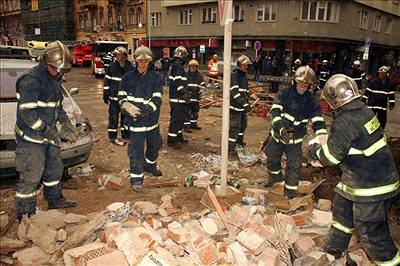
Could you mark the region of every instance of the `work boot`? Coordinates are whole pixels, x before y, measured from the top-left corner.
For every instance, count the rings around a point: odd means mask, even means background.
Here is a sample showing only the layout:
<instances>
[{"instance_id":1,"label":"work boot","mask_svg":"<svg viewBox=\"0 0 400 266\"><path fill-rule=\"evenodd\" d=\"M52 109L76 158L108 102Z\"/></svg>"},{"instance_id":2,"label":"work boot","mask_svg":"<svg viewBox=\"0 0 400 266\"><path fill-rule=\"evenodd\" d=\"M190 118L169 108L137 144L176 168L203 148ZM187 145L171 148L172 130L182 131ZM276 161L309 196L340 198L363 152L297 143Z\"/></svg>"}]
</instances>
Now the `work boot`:
<instances>
[{"instance_id":1,"label":"work boot","mask_svg":"<svg viewBox=\"0 0 400 266\"><path fill-rule=\"evenodd\" d=\"M197 123L193 123L192 125L191 123L191 127L190 125L191 129L197 130L201 130L202 128L198 126L198 124Z\"/></svg>"},{"instance_id":2,"label":"work boot","mask_svg":"<svg viewBox=\"0 0 400 266\"><path fill-rule=\"evenodd\" d=\"M284 190L284 196L286 196L289 200L295 198L297 195L297 190L285 189Z\"/></svg>"},{"instance_id":3,"label":"work boot","mask_svg":"<svg viewBox=\"0 0 400 266\"><path fill-rule=\"evenodd\" d=\"M184 132L188 133L192 133L192 131L190 127L190 125L184 125L183 129L184 131Z\"/></svg>"},{"instance_id":4,"label":"work boot","mask_svg":"<svg viewBox=\"0 0 400 266\"><path fill-rule=\"evenodd\" d=\"M181 134L179 135L178 135L177 139L179 143L185 144L189 142L188 140L184 138L182 134Z\"/></svg>"},{"instance_id":5,"label":"work boot","mask_svg":"<svg viewBox=\"0 0 400 266\"><path fill-rule=\"evenodd\" d=\"M244 137L243 136L239 136L237 142L236 141L237 145L238 145L242 147L245 147L246 145L246 143L244 141Z\"/></svg>"},{"instance_id":6,"label":"work boot","mask_svg":"<svg viewBox=\"0 0 400 266\"><path fill-rule=\"evenodd\" d=\"M119 139L113 139L111 140L110 141L110 142L119 146L123 146L127 143L126 142L118 140Z\"/></svg>"},{"instance_id":7,"label":"work boot","mask_svg":"<svg viewBox=\"0 0 400 266\"><path fill-rule=\"evenodd\" d=\"M275 180L271 178L270 178L265 182L264 187L269 188L273 186L273 185L282 181L284 179L280 180Z\"/></svg>"},{"instance_id":8,"label":"work boot","mask_svg":"<svg viewBox=\"0 0 400 266\"><path fill-rule=\"evenodd\" d=\"M48 202L48 208L49 210L52 209L71 208L77 206L78 202L74 200L68 200L64 198L61 199L63 200L56 202Z\"/></svg>"},{"instance_id":9,"label":"work boot","mask_svg":"<svg viewBox=\"0 0 400 266\"><path fill-rule=\"evenodd\" d=\"M180 143L178 142L167 142L167 146L168 146L174 149L181 149L182 147Z\"/></svg>"},{"instance_id":10,"label":"work boot","mask_svg":"<svg viewBox=\"0 0 400 266\"><path fill-rule=\"evenodd\" d=\"M149 173L153 176L162 176L163 174L161 170L160 170L156 167L144 167L144 171L147 173Z\"/></svg>"},{"instance_id":11,"label":"work boot","mask_svg":"<svg viewBox=\"0 0 400 266\"><path fill-rule=\"evenodd\" d=\"M142 192L143 188L141 184L132 184L131 187L134 192Z\"/></svg>"}]
</instances>

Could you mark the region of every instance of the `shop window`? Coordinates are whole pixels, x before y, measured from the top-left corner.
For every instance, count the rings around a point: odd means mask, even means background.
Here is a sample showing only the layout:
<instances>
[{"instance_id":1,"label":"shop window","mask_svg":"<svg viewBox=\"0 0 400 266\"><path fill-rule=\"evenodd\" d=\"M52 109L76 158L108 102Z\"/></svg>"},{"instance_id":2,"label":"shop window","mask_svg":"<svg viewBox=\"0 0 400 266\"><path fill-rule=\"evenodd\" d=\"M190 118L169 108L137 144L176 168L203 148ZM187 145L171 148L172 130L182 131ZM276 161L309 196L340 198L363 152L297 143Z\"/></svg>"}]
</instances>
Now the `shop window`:
<instances>
[{"instance_id":1,"label":"shop window","mask_svg":"<svg viewBox=\"0 0 400 266\"><path fill-rule=\"evenodd\" d=\"M157 27L161 25L161 12L157 12L155 13L151 13L151 26L153 27Z\"/></svg>"},{"instance_id":2,"label":"shop window","mask_svg":"<svg viewBox=\"0 0 400 266\"><path fill-rule=\"evenodd\" d=\"M244 9L239 5L235 5L233 8L233 14L234 22L243 22L244 20Z\"/></svg>"},{"instance_id":3,"label":"shop window","mask_svg":"<svg viewBox=\"0 0 400 266\"><path fill-rule=\"evenodd\" d=\"M256 10L256 21L262 22L263 21L276 21L277 19L277 3L267 3L259 6Z\"/></svg>"},{"instance_id":4,"label":"shop window","mask_svg":"<svg viewBox=\"0 0 400 266\"><path fill-rule=\"evenodd\" d=\"M373 31L378 32L380 32L381 28L381 21L382 19L380 15L375 15L373 27Z\"/></svg>"},{"instance_id":5,"label":"shop window","mask_svg":"<svg viewBox=\"0 0 400 266\"><path fill-rule=\"evenodd\" d=\"M368 29L368 12L366 11L361 11L360 13L359 28L364 29Z\"/></svg>"},{"instance_id":6,"label":"shop window","mask_svg":"<svg viewBox=\"0 0 400 266\"><path fill-rule=\"evenodd\" d=\"M202 23L216 23L216 19L217 13L216 8L203 8L202 11Z\"/></svg>"},{"instance_id":7,"label":"shop window","mask_svg":"<svg viewBox=\"0 0 400 266\"><path fill-rule=\"evenodd\" d=\"M387 18L385 26L385 34L391 34L392 28L392 19L388 18Z\"/></svg>"},{"instance_id":8,"label":"shop window","mask_svg":"<svg viewBox=\"0 0 400 266\"><path fill-rule=\"evenodd\" d=\"M186 10L181 10L180 13L179 21L179 25L191 25L192 23L192 10L190 9L184 9Z\"/></svg>"},{"instance_id":9,"label":"shop window","mask_svg":"<svg viewBox=\"0 0 400 266\"><path fill-rule=\"evenodd\" d=\"M301 18L303 20L311 21L326 22L338 22L338 17L339 7L338 3L331 1L303 1L302 5Z\"/></svg>"}]
</instances>

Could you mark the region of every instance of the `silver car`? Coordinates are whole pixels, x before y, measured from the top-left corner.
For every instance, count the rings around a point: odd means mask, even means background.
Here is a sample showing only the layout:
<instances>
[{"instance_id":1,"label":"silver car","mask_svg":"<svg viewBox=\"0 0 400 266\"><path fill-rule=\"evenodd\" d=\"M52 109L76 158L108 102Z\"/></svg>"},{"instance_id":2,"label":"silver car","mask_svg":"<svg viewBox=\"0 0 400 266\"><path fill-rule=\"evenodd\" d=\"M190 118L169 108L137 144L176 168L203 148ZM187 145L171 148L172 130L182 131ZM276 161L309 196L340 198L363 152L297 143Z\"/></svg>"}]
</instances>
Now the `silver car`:
<instances>
[{"instance_id":1,"label":"silver car","mask_svg":"<svg viewBox=\"0 0 400 266\"><path fill-rule=\"evenodd\" d=\"M25 71L38 64L30 60L18 59L0 59L0 116L1 120L0 133L0 177L8 177L16 175L15 164L15 153L16 145L14 128L16 121L16 112L17 108L16 89L15 85L18 78ZM92 148L93 142L90 133L92 129L88 120L83 116L82 112L77 104L71 96L79 92L78 88L72 88L69 93L63 86L64 101L63 99L63 106L70 119L80 133L77 142L71 144L67 142L63 141L61 147L62 151L61 156L64 163L64 167L70 167L86 161Z\"/></svg>"}]
</instances>

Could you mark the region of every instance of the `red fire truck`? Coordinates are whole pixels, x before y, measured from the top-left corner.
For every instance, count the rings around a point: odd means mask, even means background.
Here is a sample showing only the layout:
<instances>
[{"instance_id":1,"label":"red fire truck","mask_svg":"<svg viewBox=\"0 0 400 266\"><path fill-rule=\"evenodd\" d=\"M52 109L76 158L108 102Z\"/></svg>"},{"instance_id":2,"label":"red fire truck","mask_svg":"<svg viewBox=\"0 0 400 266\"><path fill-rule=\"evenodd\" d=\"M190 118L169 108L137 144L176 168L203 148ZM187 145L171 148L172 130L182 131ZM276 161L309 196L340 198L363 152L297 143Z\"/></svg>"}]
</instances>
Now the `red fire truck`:
<instances>
[{"instance_id":1,"label":"red fire truck","mask_svg":"<svg viewBox=\"0 0 400 266\"><path fill-rule=\"evenodd\" d=\"M71 62L73 66L90 66L92 61L92 55L93 45L91 44L87 44L83 45L78 45L74 48L73 53L71 56Z\"/></svg>"}]
</instances>

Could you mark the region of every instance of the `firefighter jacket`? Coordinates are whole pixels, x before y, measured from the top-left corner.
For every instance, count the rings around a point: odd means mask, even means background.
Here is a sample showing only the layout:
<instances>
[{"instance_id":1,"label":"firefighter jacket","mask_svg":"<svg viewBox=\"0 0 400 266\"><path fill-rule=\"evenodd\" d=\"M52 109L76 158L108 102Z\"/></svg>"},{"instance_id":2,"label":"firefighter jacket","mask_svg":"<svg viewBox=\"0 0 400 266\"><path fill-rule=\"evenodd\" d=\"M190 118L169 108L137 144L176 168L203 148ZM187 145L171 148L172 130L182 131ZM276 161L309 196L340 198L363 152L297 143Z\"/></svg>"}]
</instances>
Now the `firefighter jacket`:
<instances>
[{"instance_id":1,"label":"firefighter jacket","mask_svg":"<svg viewBox=\"0 0 400 266\"><path fill-rule=\"evenodd\" d=\"M389 78L381 79L377 78L372 80L366 89L365 93L362 97L363 102L366 102L369 109L382 110L387 110L388 102L390 107L395 107L395 92L394 85L390 82Z\"/></svg>"},{"instance_id":2,"label":"firefighter jacket","mask_svg":"<svg viewBox=\"0 0 400 266\"><path fill-rule=\"evenodd\" d=\"M334 165L340 165L342 172L342 180L337 185L334 190L335 192L349 200L360 202L369 202L388 199L399 193L399 180L395 165L384 135L384 132L377 118L372 111L367 109L368 108L357 100L349 103L338 109L335 115L327 143L316 148L314 153L323 165L327 166Z\"/></svg>"},{"instance_id":3,"label":"firefighter jacket","mask_svg":"<svg viewBox=\"0 0 400 266\"><path fill-rule=\"evenodd\" d=\"M208 66L208 76L215 78L218 78L218 60L215 60L211 59L210 61L209 59Z\"/></svg>"},{"instance_id":4,"label":"firefighter jacket","mask_svg":"<svg viewBox=\"0 0 400 266\"><path fill-rule=\"evenodd\" d=\"M119 63L116 61L112 62L108 68L107 69L105 75L103 91L103 96L107 97L111 100L117 101L118 90L120 85L121 79L124 74L132 70L133 70L133 66L129 60L125 60L125 64L122 68Z\"/></svg>"},{"instance_id":5,"label":"firefighter jacket","mask_svg":"<svg viewBox=\"0 0 400 266\"><path fill-rule=\"evenodd\" d=\"M152 130L159 126L160 109L162 101L162 83L160 75L153 70L149 70L144 74L140 74L136 69L125 74L122 78L120 88L118 92L118 101L121 107L126 100L142 110L146 110L147 115L134 118L128 115L124 117L124 128L132 132L144 132Z\"/></svg>"},{"instance_id":6,"label":"firefighter jacket","mask_svg":"<svg viewBox=\"0 0 400 266\"><path fill-rule=\"evenodd\" d=\"M359 88L360 90L361 88L361 83L362 79L364 79L366 74L365 73L361 68L357 68L351 67L348 72L347 75L353 79L357 84Z\"/></svg>"},{"instance_id":7,"label":"firefighter jacket","mask_svg":"<svg viewBox=\"0 0 400 266\"><path fill-rule=\"evenodd\" d=\"M230 109L235 111L239 111L243 112L248 105L249 107L249 94L248 83L246 73L239 69L240 68L235 68L237 69L234 69L231 76L230 93Z\"/></svg>"},{"instance_id":8,"label":"firefighter jacket","mask_svg":"<svg viewBox=\"0 0 400 266\"><path fill-rule=\"evenodd\" d=\"M202 76L199 71L191 72L189 69L186 74L188 85L188 90L191 96L190 98L191 102L198 102L200 99L202 91L205 89L205 83Z\"/></svg>"},{"instance_id":9,"label":"firefighter jacket","mask_svg":"<svg viewBox=\"0 0 400 266\"><path fill-rule=\"evenodd\" d=\"M329 79L331 75L331 71L329 66L327 65L321 65L319 69L317 74L319 78L320 83L324 83Z\"/></svg>"},{"instance_id":10,"label":"firefighter jacket","mask_svg":"<svg viewBox=\"0 0 400 266\"><path fill-rule=\"evenodd\" d=\"M321 110L319 105L310 91L307 91L304 95L300 95L297 93L295 85L291 85L279 91L274 100L270 110L270 115L272 122L271 135L276 142L282 142L280 136L281 129L285 128L288 132L292 132L291 140L286 144L297 144L302 142L308 132L306 126L311 118L312 125L315 135L326 134L327 132L324 119L321 113Z\"/></svg>"},{"instance_id":11,"label":"firefighter jacket","mask_svg":"<svg viewBox=\"0 0 400 266\"><path fill-rule=\"evenodd\" d=\"M186 103L183 96L188 94L188 84L185 71L183 67L184 63L184 60L180 58L176 57L173 58L172 62L171 67L168 79L169 81L169 99L170 103Z\"/></svg>"},{"instance_id":12,"label":"firefighter jacket","mask_svg":"<svg viewBox=\"0 0 400 266\"><path fill-rule=\"evenodd\" d=\"M115 59L112 53L110 52L106 54L102 59L103 63L105 68L108 68L114 60Z\"/></svg>"},{"instance_id":13,"label":"firefighter jacket","mask_svg":"<svg viewBox=\"0 0 400 266\"><path fill-rule=\"evenodd\" d=\"M55 76L51 76L43 64L39 64L26 72L16 81L16 93L18 101L17 110L17 119L15 129L17 139L21 138L26 141L41 144L55 144L53 141L45 139L41 134L48 126L57 131L56 124L58 122L62 123L70 121L62 106L63 96L62 81L60 75Z\"/></svg>"},{"instance_id":14,"label":"firefighter jacket","mask_svg":"<svg viewBox=\"0 0 400 266\"><path fill-rule=\"evenodd\" d=\"M160 60L161 64L161 70L165 72L169 71L170 63L170 59L168 57L164 57Z\"/></svg>"}]
</instances>

